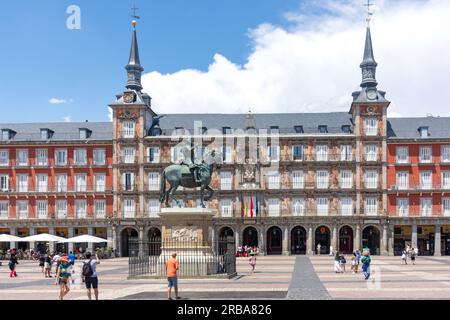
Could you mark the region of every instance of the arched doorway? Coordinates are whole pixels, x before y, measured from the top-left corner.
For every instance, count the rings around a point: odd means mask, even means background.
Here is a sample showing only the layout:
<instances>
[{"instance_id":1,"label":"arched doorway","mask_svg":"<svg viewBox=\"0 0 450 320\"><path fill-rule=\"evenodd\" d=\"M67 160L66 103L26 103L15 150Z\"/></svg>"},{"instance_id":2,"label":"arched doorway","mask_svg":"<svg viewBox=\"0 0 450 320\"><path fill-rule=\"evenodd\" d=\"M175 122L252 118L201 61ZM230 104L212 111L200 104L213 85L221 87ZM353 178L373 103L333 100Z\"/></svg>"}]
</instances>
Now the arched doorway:
<instances>
[{"instance_id":1,"label":"arched doorway","mask_svg":"<svg viewBox=\"0 0 450 320\"><path fill-rule=\"evenodd\" d=\"M291 230L291 254L306 254L306 231L303 227L299 226L297 226Z\"/></svg>"},{"instance_id":2,"label":"arched doorway","mask_svg":"<svg viewBox=\"0 0 450 320\"><path fill-rule=\"evenodd\" d=\"M222 255L227 252L227 247L231 240L234 244L234 234L233 230L229 227L224 227L220 230L219 234L218 245L218 255Z\"/></svg>"},{"instance_id":3,"label":"arched doorway","mask_svg":"<svg viewBox=\"0 0 450 320\"><path fill-rule=\"evenodd\" d=\"M375 227L373 226L369 226L364 229L362 235L362 242L363 248L369 248L370 250L370 254L375 255L379 255L380 253L380 234L379 230Z\"/></svg>"},{"instance_id":4,"label":"arched doorway","mask_svg":"<svg viewBox=\"0 0 450 320\"><path fill-rule=\"evenodd\" d=\"M254 246L258 247L258 234L257 230L253 227L248 227L244 230L243 235L243 246L247 245L248 246Z\"/></svg>"},{"instance_id":5,"label":"arched doorway","mask_svg":"<svg viewBox=\"0 0 450 320\"><path fill-rule=\"evenodd\" d=\"M351 254L353 251L353 231L351 227L349 226L344 226L340 229L339 234L339 251L345 254Z\"/></svg>"},{"instance_id":6,"label":"arched doorway","mask_svg":"<svg viewBox=\"0 0 450 320\"><path fill-rule=\"evenodd\" d=\"M121 231L121 256L124 257L128 257L130 254L130 244L129 246L130 241L137 243L138 239L138 232L136 229L132 228L126 228ZM138 250L137 246L136 244L136 250ZM135 246L133 246L133 249L135 249Z\"/></svg>"},{"instance_id":7,"label":"arched doorway","mask_svg":"<svg viewBox=\"0 0 450 320\"><path fill-rule=\"evenodd\" d=\"M330 231L328 227L324 226L320 226L316 229L315 234L315 245L314 249L317 255L318 254L329 254L330 240ZM320 245L320 253L319 250L319 243Z\"/></svg>"},{"instance_id":8,"label":"arched doorway","mask_svg":"<svg viewBox=\"0 0 450 320\"><path fill-rule=\"evenodd\" d=\"M154 227L153 227L149 229L148 234L148 251L149 249L148 255L153 256L159 256L161 253L162 240L161 237L161 232L158 228Z\"/></svg>"},{"instance_id":9,"label":"arched doorway","mask_svg":"<svg viewBox=\"0 0 450 320\"><path fill-rule=\"evenodd\" d=\"M274 226L274 227L269 228L267 232L267 254L270 255L277 255L282 253L282 230L278 227Z\"/></svg>"}]
</instances>

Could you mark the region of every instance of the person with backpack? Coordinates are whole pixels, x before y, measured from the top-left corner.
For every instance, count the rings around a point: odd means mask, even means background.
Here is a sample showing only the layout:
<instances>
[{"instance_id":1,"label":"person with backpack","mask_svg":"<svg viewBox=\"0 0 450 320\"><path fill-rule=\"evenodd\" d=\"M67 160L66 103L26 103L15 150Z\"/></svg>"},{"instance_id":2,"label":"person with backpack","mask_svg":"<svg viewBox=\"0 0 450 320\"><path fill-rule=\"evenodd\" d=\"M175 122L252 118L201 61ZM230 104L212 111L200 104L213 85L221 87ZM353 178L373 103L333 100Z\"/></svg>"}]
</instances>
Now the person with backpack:
<instances>
[{"instance_id":1,"label":"person with backpack","mask_svg":"<svg viewBox=\"0 0 450 320\"><path fill-rule=\"evenodd\" d=\"M10 278L17 277L16 269L16 265L19 264L15 253L12 253L10 257L9 264L8 264L10 271Z\"/></svg>"},{"instance_id":2,"label":"person with backpack","mask_svg":"<svg viewBox=\"0 0 450 320\"><path fill-rule=\"evenodd\" d=\"M363 250L363 254L361 259L362 265L362 270L365 277L365 280L368 280L370 277L370 264L371 262L370 251L369 249L365 250L367 249Z\"/></svg>"},{"instance_id":3,"label":"person with backpack","mask_svg":"<svg viewBox=\"0 0 450 320\"><path fill-rule=\"evenodd\" d=\"M404 264L406 265L407 263L407 252L408 251L404 250L403 249L401 259Z\"/></svg>"},{"instance_id":4,"label":"person with backpack","mask_svg":"<svg viewBox=\"0 0 450 320\"><path fill-rule=\"evenodd\" d=\"M70 262L67 256L63 256L65 257L60 258L58 263L59 263L58 269L57 273L55 277L55 285L59 285L60 287L60 295L59 293L60 300L63 300L64 296L68 294L70 290L69 285L69 279L71 276L70 270L71 266Z\"/></svg>"},{"instance_id":5,"label":"person with backpack","mask_svg":"<svg viewBox=\"0 0 450 320\"><path fill-rule=\"evenodd\" d=\"M96 267L100 262L97 253L93 261L91 252L86 252L85 255L87 259L84 263L82 268L82 272L83 282L85 282L85 287L86 285L88 299L91 300L91 287L94 291L95 299L98 300L98 276L96 271Z\"/></svg>"},{"instance_id":6,"label":"person with backpack","mask_svg":"<svg viewBox=\"0 0 450 320\"><path fill-rule=\"evenodd\" d=\"M415 265L416 256L416 252L415 252L414 248L412 248L411 253L411 254L410 258L413 265Z\"/></svg>"}]
</instances>

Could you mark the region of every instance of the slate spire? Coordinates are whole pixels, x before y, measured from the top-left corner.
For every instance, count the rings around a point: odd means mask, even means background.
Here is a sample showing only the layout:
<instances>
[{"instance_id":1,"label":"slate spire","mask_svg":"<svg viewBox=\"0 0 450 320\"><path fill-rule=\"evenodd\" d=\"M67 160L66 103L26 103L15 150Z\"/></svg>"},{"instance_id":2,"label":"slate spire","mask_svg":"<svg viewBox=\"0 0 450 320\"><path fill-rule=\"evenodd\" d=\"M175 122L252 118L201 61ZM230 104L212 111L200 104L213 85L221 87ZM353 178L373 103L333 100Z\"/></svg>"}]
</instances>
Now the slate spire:
<instances>
[{"instance_id":1,"label":"slate spire","mask_svg":"<svg viewBox=\"0 0 450 320\"><path fill-rule=\"evenodd\" d=\"M132 39L130 52L129 61L125 68L127 70L127 74L128 78L126 88L131 90L142 91L141 79L141 75L144 70L140 63L138 44L137 38L136 27L137 22L134 19L132 23L133 27Z\"/></svg>"},{"instance_id":2,"label":"slate spire","mask_svg":"<svg viewBox=\"0 0 450 320\"><path fill-rule=\"evenodd\" d=\"M376 73L377 63L374 58L372 42L371 35L370 27L368 24L367 29L363 61L360 65L362 72L362 82L360 86L363 88L366 87L376 87L378 83L377 84L376 77Z\"/></svg>"}]
</instances>

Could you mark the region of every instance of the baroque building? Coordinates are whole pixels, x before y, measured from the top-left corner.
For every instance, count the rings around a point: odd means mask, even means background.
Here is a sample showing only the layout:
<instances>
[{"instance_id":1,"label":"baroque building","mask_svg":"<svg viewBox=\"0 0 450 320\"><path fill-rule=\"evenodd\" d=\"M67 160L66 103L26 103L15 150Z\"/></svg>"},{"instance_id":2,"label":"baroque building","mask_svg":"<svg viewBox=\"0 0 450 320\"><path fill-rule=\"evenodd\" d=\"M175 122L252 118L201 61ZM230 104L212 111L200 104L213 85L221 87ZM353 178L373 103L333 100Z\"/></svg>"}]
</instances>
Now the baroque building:
<instances>
[{"instance_id":1,"label":"baroque building","mask_svg":"<svg viewBox=\"0 0 450 320\"><path fill-rule=\"evenodd\" d=\"M390 103L378 87L370 27L367 27L363 58L361 90L353 93L353 101L348 111L328 113L220 114L159 114L153 106L151 97L142 90L141 75L144 70L140 62L136 26L134 21L125 90L109 105L113 111L113 123L92 123L0 124L2 135L0 142L0 232L22 236L45 232L66 236L90 234L110 239L114 248L123 256L127 255L129 238L161 240L161 225L159 220L162 171L167 165L184 161L185 148L192 148L193 158L200 163L205 153L213 149L221 151L223 161L220 170L213 172L212 183L215 193L207 205L217 210L212 238L234 237L236 245L255 245L265 254L327 254L331 248L347 253L362 247L369 247L373 254L396 255L407 243L419 248L421 254L450 254L450 235L450 145L449 118L409 118L387 119L387 110ZM199 207L198 190L179 188L176 196L185 207ZM10 246L26 247L26 243L11 243Z\"/></svg>"}]
</instances>

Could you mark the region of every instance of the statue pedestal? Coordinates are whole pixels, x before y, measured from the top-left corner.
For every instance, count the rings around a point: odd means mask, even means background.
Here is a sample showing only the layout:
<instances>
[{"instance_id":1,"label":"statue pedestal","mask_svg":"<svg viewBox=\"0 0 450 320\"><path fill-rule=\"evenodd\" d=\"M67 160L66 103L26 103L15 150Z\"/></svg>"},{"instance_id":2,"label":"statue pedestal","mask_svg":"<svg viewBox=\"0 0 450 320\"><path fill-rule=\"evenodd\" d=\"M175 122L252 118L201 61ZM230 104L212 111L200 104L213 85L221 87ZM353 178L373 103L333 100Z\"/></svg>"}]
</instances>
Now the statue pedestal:
<instances>
[{"instance_id":1,"label":"statue pedestal","mask_svg":"<svg viewBox=\"0 0 450 320\"><path fill-rule=\"evenodd\" d=\"M171 256L172 253L176 252L180 267L178 272L178 276L183 277L205 277L211 275L217 274L217 260L214 255L213 250L212 227L212 219L217 211L212 209L196 208L162 208L160 216L162 227L162 239L161 254L158 260L158 267L157 274L162 277L166 277L165 263Z\"/></svg>"}]
</instances>

